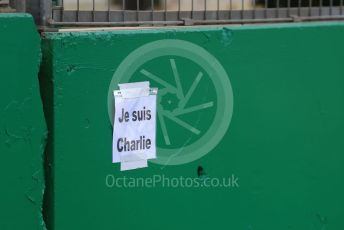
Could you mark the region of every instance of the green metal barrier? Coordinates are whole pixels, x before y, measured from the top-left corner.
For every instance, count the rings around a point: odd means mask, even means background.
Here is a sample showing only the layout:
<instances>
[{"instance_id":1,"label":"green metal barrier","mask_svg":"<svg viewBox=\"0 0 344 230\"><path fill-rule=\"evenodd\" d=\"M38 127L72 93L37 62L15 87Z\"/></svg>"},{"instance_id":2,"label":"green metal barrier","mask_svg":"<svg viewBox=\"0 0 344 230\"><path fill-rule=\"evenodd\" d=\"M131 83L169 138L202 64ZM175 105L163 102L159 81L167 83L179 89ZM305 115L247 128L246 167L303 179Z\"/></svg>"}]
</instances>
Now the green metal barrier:
<instances>
[{"instance_id":1,"label":"green metal barrier","mask_svg":"<svg viewBox=\"0 0 344 230\"><path fill-rule=\"evenodd\" d=\"M49 127L53 134L48 152L52 164L48 217L49 226L51 230L92 229L225 229L343 229L344 186L341 182L344 178L344 105L344 79L343 70L344 48L344 23L318 23L314 24L303 24L260 26L179 28L118 30L103 32L65 32L44 34L42 80ZM157 136L158 158L149 163L149 168L120 172L118 164L112 164L112 128L113 100L111 94L117 83L149 80L152 87L159 87Z\"/></svg>"},{"instance_id":2,"label":"green metal barrier","mask_svg":"<svg viewBox=\"0 0 344 230\"><path fill-rule=\"evenodd\" d=\"M21 229L32 230L45 229L42 214L42 205L44 185L43 170L43 154L47 133L39 89L38 74L41 59L39 34L37 33L35 25L31 16L24 14L0 14L0 136L0 179L2 184L0 191L0 230L17 230Z\"/></svg>"}]
</instances>

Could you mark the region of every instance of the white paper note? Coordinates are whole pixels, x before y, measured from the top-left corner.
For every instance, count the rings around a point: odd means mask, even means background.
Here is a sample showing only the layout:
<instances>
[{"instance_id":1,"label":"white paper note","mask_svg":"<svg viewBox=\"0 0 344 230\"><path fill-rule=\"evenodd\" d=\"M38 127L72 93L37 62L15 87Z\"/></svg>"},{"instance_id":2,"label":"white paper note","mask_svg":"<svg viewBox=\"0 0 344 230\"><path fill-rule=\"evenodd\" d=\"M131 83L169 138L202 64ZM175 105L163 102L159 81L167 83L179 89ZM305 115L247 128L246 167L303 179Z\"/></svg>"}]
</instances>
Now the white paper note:
<instances>
[{"instance_id":1,"label":"white paper note","mask_svg":"<svg viewBox=\"0 0 344 230\"><path fill-rule=\"evenodd\" d=\"M156 159L156 95L150 95L149 82L142 82L138 83L120 84L120 96L114 92L115 104L114 126L113 139L113 163L121 162L121 170L127 170L137 168L147 167L147 159Z\"/></svg>"}]
</instances>

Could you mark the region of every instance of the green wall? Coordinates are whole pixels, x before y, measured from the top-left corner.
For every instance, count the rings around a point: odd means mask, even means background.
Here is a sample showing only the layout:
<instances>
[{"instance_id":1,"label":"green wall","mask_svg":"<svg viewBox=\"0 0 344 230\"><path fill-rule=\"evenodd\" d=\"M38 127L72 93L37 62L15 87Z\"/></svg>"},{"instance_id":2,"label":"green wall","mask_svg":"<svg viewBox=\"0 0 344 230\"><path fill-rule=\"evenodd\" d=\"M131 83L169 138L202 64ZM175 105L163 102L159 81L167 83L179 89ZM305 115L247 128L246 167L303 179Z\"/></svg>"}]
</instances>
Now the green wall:
<instances>
[{"instance_id":1,"label":"green wall","mask_svg":"<svg viewBox=\"0 0 344 230\"><path fill-rule=\"evenodd\" d=\"M344 76L343 71L344 49L344 23L332 23L214 27L117 30L101 32L73 32L45 33L43 41L43 68L41 74L45 108L48 118L48 125L52 133L48 149L51 168L50 174L48 222L51 230L94 229L225 229L269 230L282 229L344 229L344 187L342 182L344 178ZM177 87L173 80L173 72L170 64L172 59L176 61L184 93L190 88L200 70L204 74L187 107L213 102L212 106L199 112L176 116L201 131L199 136L167 117L165 121L171 144L167 145L159 122L157 127L158 159L174 153L180 155L181 162L150 163L148 168L121 172L118 164L111 164L112 127L108 114L108 102L108 94L111 81L123 60L127 61L122 72L115 76L114 82L142 81L148 79L140 70L144 69L159 76L172 87ZM209 188L164 187L160 184L152 188L119 188L105 180L111 178L149 178L154 176L198 178L203 183L209 178L238 177L238 186ZM150 42L175 39L189 42L204 49L197 55L191 56L197 49L180 51L184 55L179 55L174 51L185 47L166 48L164 42L152 49L156 56L135 54L133 59L125 59L134 51ZM215 142L198 141L213 128L226 132L208 154L182 165L191 152L189 146L193 146L195 154L203 152L207 145ZM151 85L159 88L159 111L175 110L164 105L166 100L176 107L180 99L173 93L168 94L164 85L151 79ZM217 111L224 120L214 126ZM207 63L203 61L202 51L210 54ZM227 76L227 80L218 81L219 76ZM225 74L217 72L221 68L217 65L223 66ZM228 85L229 78L233 94Z\"/></svg>"},{"instance_id":2,"label":"green wall","mask_svg":"<svg viewBox=\"0 0 344 230\"><path fill-rule=\"evenodd\" d=\"M43 167L43 153L45 145L47 132L40 95L38 77L38 73L41 59L40 44L40 38L31 16L24 14L0 14L0 136L0 180L2 184L0 191L0 230L34 230L45 229L42 217L42 204L44 188Z\"/></svg>"}]
</instances>

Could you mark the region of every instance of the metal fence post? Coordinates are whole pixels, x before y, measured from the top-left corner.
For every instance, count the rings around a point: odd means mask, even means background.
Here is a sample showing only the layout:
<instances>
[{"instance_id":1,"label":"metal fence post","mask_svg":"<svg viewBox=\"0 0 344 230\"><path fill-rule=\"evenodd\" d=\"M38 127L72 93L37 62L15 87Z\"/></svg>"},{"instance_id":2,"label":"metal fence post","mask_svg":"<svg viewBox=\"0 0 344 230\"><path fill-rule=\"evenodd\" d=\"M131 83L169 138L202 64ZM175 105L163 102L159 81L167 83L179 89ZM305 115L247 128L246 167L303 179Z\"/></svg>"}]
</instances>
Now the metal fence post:
<instances>
[{"instance_id":1,"label":"metal fence post","mask_svg":"<svg viewBox=\"0 0 344 230\"><path fill-rule=\"evenodd\" d=\"M47 26L48 24L48 19L49 21L52 17L52 1L50 0L40 0L40 8L41 16L40 14L41 24L43 26Z\"/></svg>"},{"instance_id":2,"label":"metal fence post","mask_svg":"<svg viewBox=\"0 0 344 230\"><path fill-rule=\"evenodd\" d=\"M50 20L52 16L52 4L51 0L27 0L26 3L26 12L32 14L35 20L37 25L42 26L47 26L49 18Z\"/></svg>"}]
</instances>

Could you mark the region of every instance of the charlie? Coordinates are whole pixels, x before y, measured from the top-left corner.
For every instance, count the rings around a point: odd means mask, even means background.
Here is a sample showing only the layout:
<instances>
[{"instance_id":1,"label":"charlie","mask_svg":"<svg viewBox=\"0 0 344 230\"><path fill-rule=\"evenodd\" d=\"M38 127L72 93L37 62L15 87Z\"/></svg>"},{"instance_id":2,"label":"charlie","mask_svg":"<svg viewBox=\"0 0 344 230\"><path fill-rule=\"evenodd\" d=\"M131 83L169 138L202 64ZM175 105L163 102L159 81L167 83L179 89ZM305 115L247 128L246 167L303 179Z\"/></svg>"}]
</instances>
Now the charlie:
<instances>
[{"instance_id":1,"label":"charlie","mask_svg":"<svg viewBox=\"0 0 344 230\"><path fill-rule=\"evenodd\" d=\"M118 138L117 143L117 148L118 152L122 152L139 150L150 149L151 147L151 141L148 137L146 140L145 136L140 136L140 139L136 140L128 140L126 137L122 138Z\"/></svg>"}]
</instances>

